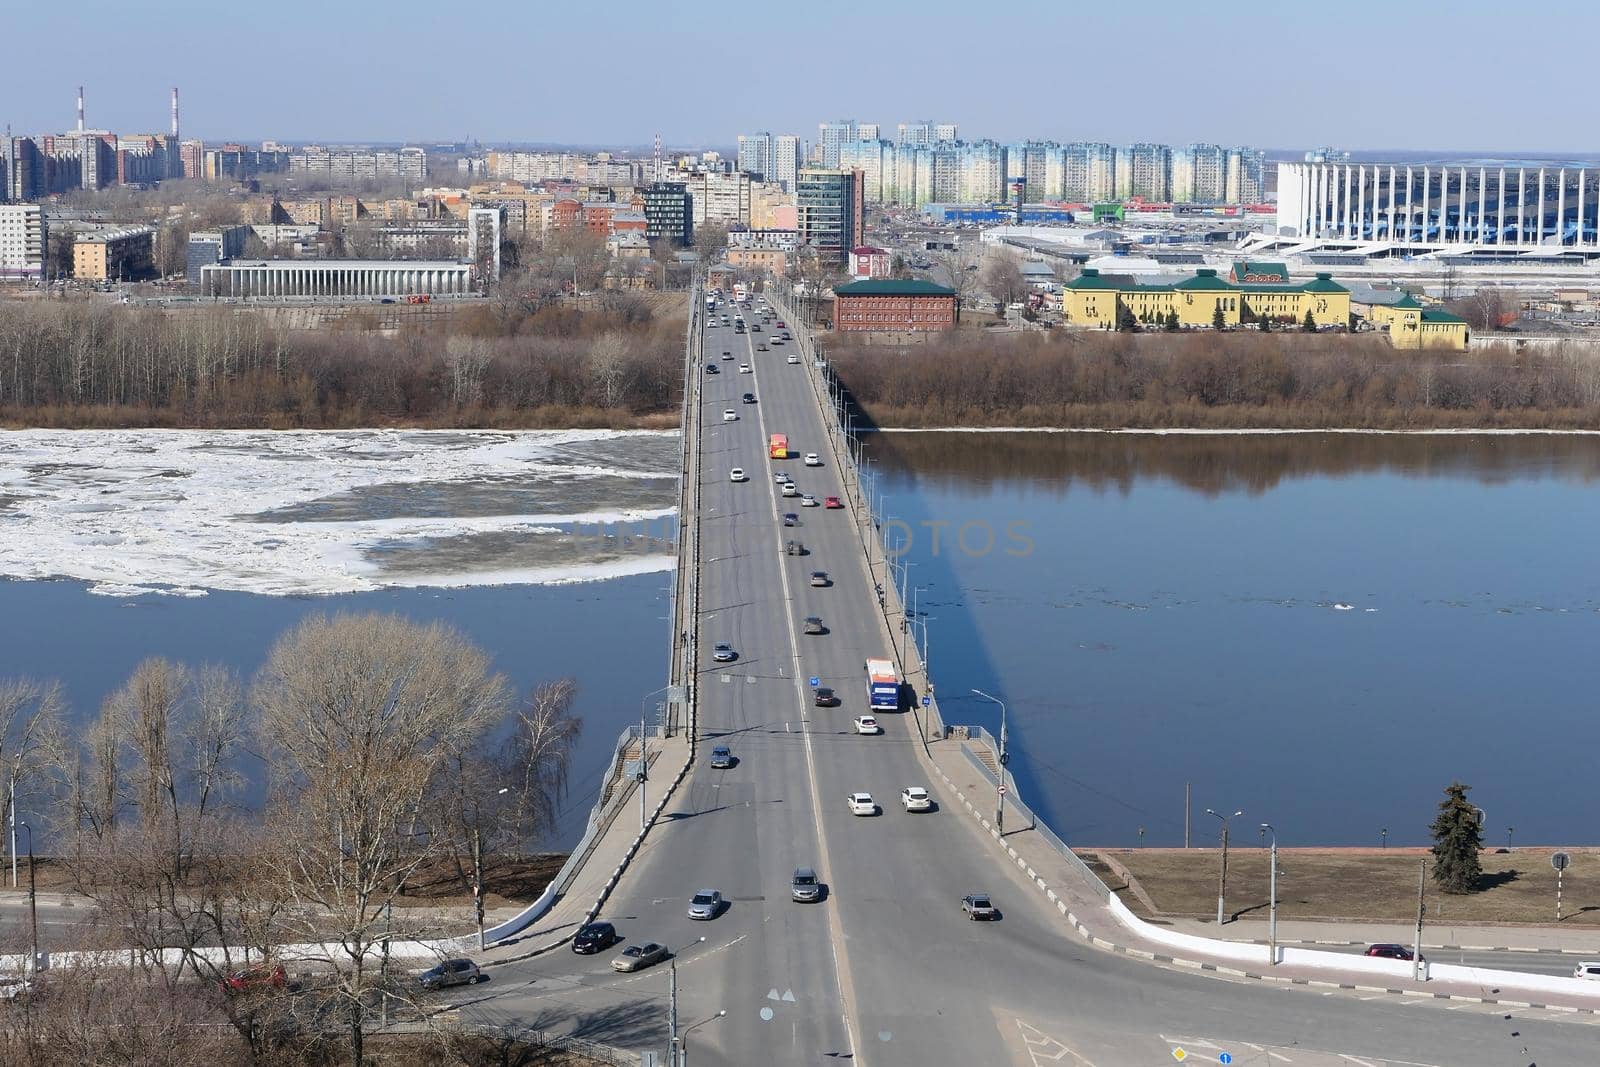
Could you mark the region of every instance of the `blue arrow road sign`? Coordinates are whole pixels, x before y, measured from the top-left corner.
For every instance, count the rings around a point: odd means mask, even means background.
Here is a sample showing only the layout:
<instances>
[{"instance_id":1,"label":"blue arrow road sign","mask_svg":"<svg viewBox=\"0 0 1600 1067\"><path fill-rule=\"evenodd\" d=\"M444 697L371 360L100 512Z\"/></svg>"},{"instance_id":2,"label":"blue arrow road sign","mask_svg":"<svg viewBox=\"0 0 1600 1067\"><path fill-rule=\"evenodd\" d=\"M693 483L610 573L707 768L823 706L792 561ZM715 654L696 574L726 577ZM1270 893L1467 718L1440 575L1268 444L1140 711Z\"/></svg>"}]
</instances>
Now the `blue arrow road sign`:
<instances>
[{"instance_id":1,"label":"blue arrow road sign","mask_svg":"<svg viewBox=\"0 0 1600 1067\"><path fill-rule=\"evenodd\" d=\"M922 706L927 707L931 706L931 697L927 696L924 696L921 698Z\"/></svg>"},{"instance_id":2,"label":"blue arrow road sign","mask_svg":"<svg viewBox=\"0 0 1600 1067\"><path fill-rule=\"evenodd\" d=\"M820 681L819 677L813 676L809 678L809 685L814 688L820 686Z\"/></svg>"},{"instance_id":3,"label":"blue arrow road sign","mask_svg":"<svg viewBox=\"0 0 1600 1067\"><path fill-rule=\"evenodd\" d=\"M1218 1057L1218 1063L1225 1065L1233 1064L1233 1058L1230 1052L1222 1051Z\"/></svg>"}]
</instances>

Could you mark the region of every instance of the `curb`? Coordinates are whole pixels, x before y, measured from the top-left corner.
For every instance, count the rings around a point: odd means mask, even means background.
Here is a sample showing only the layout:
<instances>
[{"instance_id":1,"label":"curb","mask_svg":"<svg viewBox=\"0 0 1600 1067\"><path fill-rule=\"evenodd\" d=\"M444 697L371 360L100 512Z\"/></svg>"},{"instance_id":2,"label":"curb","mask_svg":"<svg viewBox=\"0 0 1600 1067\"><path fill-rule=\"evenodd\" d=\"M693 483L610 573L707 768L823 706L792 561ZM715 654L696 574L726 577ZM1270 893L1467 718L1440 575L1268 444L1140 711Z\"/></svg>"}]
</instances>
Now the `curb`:
<instances>
[{"instance_id":1,"label":"curb","mask_svg":"<svg viewBox=\"0 0 1600 1067\"><path fill-rule=\"evenodd\" d=\"M1576 1015L1600 1015L1600 1009L1491 998L1441 992L1383 987L1253 972L1229 966L1131 948L1095 935L1087 927L1068 907L1067 903L1017 855L1016 850L1003 842L1001 835L974 806L937 763L930 758L933 769L986 831L1030 877L1077 933L1094 946L1103 950L1156 963L1232 977L1296 986L1372 993L1512 1008L1521 1008L1563 1012ZM1365 942L1292 942L1280 940L1280 944L1311 943L1353 945ZM1457 946L1424 946L1447 949ZM1584 950L1572 950L1576 954L1582 954ZM1540 951L1509 949L1506 951ZM1264 942L1235 942L1255 944Z\"/></svg>"}]
</instances>

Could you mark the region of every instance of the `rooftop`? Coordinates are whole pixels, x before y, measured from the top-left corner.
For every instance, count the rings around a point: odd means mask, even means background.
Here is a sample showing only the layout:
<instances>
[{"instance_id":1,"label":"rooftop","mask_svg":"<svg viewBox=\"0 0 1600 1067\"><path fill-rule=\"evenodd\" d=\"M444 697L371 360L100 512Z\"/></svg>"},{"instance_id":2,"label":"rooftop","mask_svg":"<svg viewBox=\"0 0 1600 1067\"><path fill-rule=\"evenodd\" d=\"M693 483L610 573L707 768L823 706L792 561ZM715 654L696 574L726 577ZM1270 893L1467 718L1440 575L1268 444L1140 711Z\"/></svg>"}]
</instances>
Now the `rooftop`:
<instances>
[{"instance_id":1,"label":"rooftop","mask_svg":"<svg viewBox=\"0 0 1600 1067\"><path fill-rule=\"evenodd\" d=\"M922 280L900 280L884 279L858 281L834 287L835 295L854 296L955 296L955 290Z\"/></svg>"}]
</instances>

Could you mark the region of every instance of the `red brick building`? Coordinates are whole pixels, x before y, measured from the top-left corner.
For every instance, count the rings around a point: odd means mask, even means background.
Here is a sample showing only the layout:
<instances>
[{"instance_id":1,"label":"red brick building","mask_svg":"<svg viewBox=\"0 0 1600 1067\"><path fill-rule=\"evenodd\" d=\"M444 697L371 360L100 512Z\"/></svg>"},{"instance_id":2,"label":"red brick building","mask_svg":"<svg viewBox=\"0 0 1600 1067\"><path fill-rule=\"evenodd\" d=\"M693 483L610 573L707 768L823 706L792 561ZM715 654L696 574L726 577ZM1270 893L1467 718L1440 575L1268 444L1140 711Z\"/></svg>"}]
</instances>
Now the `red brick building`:
<instances>
[{"instance_id":1,"label":"red brick building","mask_svg":"<svg viewBox=\"0 0 1600 1067\"><path fill-rule=\"evenodd\" d=\"M835 287L834 329L841 332L906 331L939 331L953 328L960 318L955 290L918 280L866 280Z\"/></svg>"}]
</instances>

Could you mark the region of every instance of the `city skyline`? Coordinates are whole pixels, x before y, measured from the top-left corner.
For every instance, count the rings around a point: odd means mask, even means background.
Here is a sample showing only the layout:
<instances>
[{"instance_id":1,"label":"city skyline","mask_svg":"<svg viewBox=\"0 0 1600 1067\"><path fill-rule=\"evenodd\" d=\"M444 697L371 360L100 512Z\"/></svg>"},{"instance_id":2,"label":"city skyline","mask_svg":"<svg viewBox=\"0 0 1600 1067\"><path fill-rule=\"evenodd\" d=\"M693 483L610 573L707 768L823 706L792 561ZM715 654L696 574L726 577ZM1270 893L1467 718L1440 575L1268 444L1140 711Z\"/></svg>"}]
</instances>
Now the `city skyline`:
<instances>
[{"instance_id":1,"label":"city skyline","mask_svg":"<svg viewBox=\"0 0 1600 1067\"><path fill-rule=\"evenodd\" d=\"M855 115L893 126L931 115L992 139L1244 143L1282 150L1325 144L1361 150L1570 153L1580 147L1560 111L1525 107L1502 78L1455 79L1431 109L1424 93L1399 94L1382 49L1356 50L1313 9L1265 12L1236 3L1197 9L1162 3L1133 12L1025 7L980 40L960 30L974 18L954 5L889 2L866 9L819 3L811 20L880 45L830 69L808 63L806 79L792 77L781 60L791 37L780 12L726 5L700 18L665 19L659 8L621 0L606 25L606 55L626 60L598 81L588 49L544 49L539 42L582 34L591 17L576 9L536 10L499 0L477 6L471 27L441 8L411 0L338 7L286 0L269 11L174 0L156 21L141 9L94 0L70 9L20 8L5 16L15 40L76 40L68 63L55 48L16 49L0 74L1 119L19 133L71 129L76 85L86 86L89 127L130 132L163 131L169 86L186 84L184 134L203 138L410 142L477 140L496 143L644 146L659 132L669 144L731 148L738 131L796 132L810 141L825 115ZM1474 23L1488 4L1383 6L1359 1L1340 10L1350 25L1381 25L1388 40L1428 41L1445 25ZM651 57L714 52L718 81L745 88L728 94L671 93L672 82L698 76ZM1546 16L1576 38L1600 29L1600 14L1574 4L1557 4ZM1583 71L1555 63L1542 73L1541 100L1582 92ZM1084 92L1117 101L1114 108L1077 109L1072 100ZM468 78L454 69L472 46L481 51ZM488 46L474 46L473 27L497 26ZM912 47L902 47L908 22L924 28ZM416 41L452 42L423 55ZM88 7L97 33L80 34ZM588 88L579 95L559 91L579 81ZM178 26L185 46L169 47ZM253 56L266 74L251 74Z\"/></svg>"}]
</instances>

